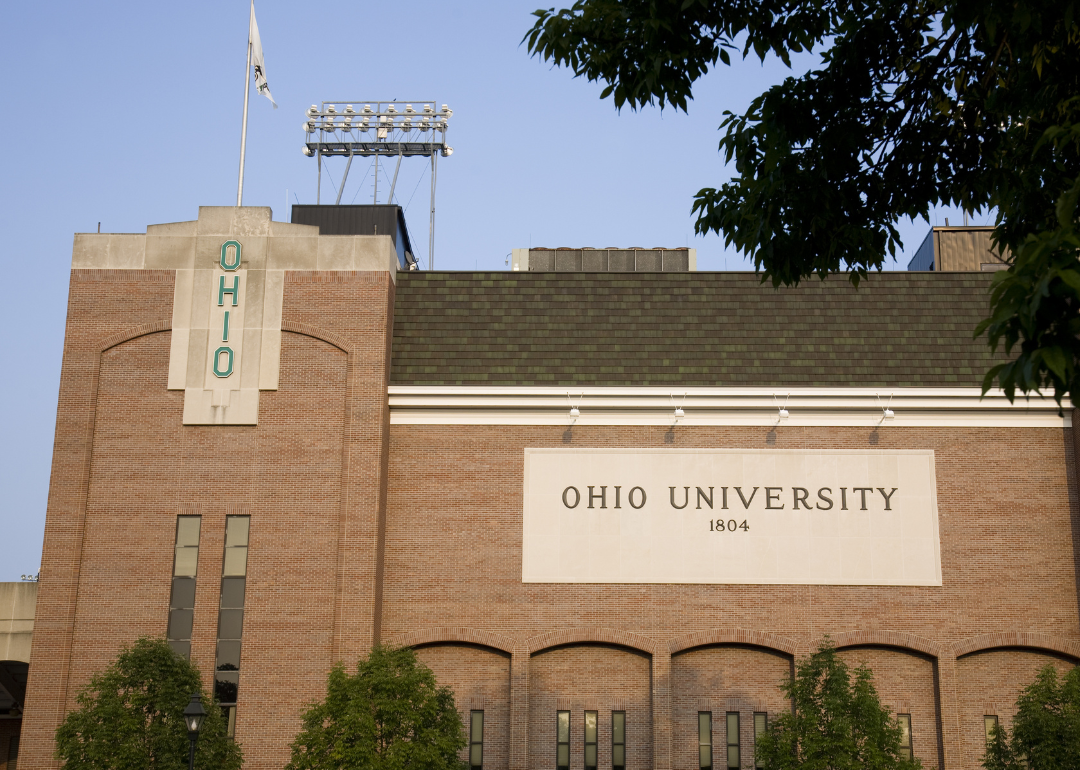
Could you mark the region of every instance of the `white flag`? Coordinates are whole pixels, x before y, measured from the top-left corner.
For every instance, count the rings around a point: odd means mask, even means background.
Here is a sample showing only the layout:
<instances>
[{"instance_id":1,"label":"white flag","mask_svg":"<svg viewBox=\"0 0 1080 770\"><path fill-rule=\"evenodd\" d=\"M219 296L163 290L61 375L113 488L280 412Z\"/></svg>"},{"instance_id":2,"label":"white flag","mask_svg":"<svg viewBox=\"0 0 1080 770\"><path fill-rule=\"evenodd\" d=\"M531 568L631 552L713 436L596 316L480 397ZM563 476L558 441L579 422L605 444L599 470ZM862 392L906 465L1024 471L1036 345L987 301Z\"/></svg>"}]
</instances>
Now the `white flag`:
<instances>
[{"instance_id":1,"label":"white flag","mask_svg":"<svg viewBox=\"0 0 1080 770\"><path fill-rule=\"evenodd\" d=\"M257 92L267 97L273 103L275 110L277 106L272 96L267 84L262 46L254 10L254 0L252 0L251 6L249 28L249 44L251 48L253 66Z\"/></svg>"}]
</instances>

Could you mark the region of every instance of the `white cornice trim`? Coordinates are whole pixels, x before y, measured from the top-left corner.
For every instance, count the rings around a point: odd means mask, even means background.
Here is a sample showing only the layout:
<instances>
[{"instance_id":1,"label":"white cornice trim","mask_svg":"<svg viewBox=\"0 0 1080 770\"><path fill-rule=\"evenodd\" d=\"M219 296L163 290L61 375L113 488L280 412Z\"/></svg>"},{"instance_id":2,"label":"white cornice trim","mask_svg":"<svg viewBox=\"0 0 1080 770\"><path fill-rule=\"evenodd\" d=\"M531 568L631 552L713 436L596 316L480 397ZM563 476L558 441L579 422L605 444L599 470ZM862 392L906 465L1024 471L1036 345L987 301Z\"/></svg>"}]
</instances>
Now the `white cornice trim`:
<instances>
[{"instance_id":1,"label":"white cornice trim","mask_svg":"<svg viewBox=\"0 0 1080 770\"><path fill-rule=\"evenodd\" d=\"M1000 390L992 390L983 398L978 388L802 388L798 389L722 388L593 387L589 388L490 386L393 386L388 389L391 424L520 425L616 425L703 426L1022 427L1071 427L1071 410L1061 415L1053 398L1019 397L1011 404ZM676 420L674 413L676 406L683 408L685 416ZM576 419L569 416L571 405L581 412ZM890 419L883 416L886 406L895 413ZM779 418L780 408L787 408L789 417Z\"/></svg>"}]
</instances>

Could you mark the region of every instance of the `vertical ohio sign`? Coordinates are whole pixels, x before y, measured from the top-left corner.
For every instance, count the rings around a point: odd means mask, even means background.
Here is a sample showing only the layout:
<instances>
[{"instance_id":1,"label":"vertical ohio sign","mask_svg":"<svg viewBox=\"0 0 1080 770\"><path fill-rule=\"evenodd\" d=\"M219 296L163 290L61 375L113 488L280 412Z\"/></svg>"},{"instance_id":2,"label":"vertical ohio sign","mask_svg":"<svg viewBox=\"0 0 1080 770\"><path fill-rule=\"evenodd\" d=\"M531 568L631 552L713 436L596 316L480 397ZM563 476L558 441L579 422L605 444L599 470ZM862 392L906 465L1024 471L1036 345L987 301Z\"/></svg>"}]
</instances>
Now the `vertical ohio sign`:
<instances>
[{"instance_id":1,"label":"vertical ohio sign","mask_svg":"<svg viewBox=\"0 0 1080 770\"><path fill-rule=\"evenodd\" d=\"M267 238L248 237L244 240L226 235L227 240L198 245L192 269L176 269L168 388L184 391L183 423L187 425L257 425L260 390L277 390L280 363L281 321L285 271L267 269Z\"/></svg>"},{"instance_id":2,"label":"vertical ohio sign","mask_svg":"<svg viewBox=\"0 0 1080 770\"><path fill-rule=\"evenodd\" d=\"M212 353L209 369L215 378L220 380L230 378L238 368L239 351L230 342L230 327L236 328L240 333L237 341L242 341L243 321L243 285L246 271L240 270L242 262L242 246L237 240L230 240L222 243L219 264L223 272L218 276L217 297L212 328L220 329L220 344Z\"/></svg>"}]
</instances>

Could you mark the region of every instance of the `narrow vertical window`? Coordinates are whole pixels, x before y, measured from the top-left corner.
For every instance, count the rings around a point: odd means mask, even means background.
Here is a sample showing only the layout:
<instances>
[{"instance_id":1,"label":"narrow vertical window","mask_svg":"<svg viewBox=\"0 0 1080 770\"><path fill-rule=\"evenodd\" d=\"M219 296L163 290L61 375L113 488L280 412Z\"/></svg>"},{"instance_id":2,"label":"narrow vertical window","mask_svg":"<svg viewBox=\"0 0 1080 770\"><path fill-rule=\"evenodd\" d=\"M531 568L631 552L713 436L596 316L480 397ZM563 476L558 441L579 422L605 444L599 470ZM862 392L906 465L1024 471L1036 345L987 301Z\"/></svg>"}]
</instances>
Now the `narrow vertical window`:
<instances>
[{"instance_id":1,"label":"narrow vertical window","mask_svg":"<svg viewBox=\"0 0 1080 770\"><path fill-rule=\"evenodd\" d=\"M998 724L998 717L995 715L984 715L984 732L986 745L989 746L992 739L992 734L993 730Z\"/></svg>"},{"instance_id":2,"label":"narrow vertical window","mask_svg":"<svg viewBox=\"0 0 1080 770\"><path fill-rule=\"evenodd\" d=\"M626 717L625 711L612 711L612 749L611 753L613 770L624 770L626 765L625 756L625 749Z\"/></svg>"},{"instance_id":3,"label":"narrow vertical window","mask_svg":"<svg viewBox=\"0 0 1080 770\"><path fill-rule=\"evenodd\" d=\"M201 521L200 516L179 516L177 519L173 570L167 638L172 649L186 658L190 658L190 645L192 633Z\"/></svg>"},{"instance_id":4,"label":"narrow vertical window","mask_svg":"<svg viewBox=\"0 0 1080 770\"><path fill-rule=\"evenodd\" d=\"M570 758L570 711L558 711L556 728L557 734L557 770L569 770Z\"/></svg>"},{"instance_id":5,"label":"narrow vertical window","mask_svg":"<svg viewBox=\"0 0 1080 770\"><path fill-rule=\"evenodd\" d=\"M469 758L470 770L481 770L483 763L483 746L484 710L472 710L470 713L470 735Z\"/></svg>"},{"instance_id":6,"label":"narrow vertical window","mask_svg":"<svg viewBox=\"0 0 1080 770\"><path fill-rule=\"evenodd\" d=\"M910 714L898 714L897 717L901 730L900 754L903 759L912 759L912 747L911 718Z\"/></svg>"},{"instance_id":7,"label":"narrow vertical window","mask_svg":"<svg viewBox=\"0 0 1080 770\"><path fill-rule=\"evenodd\" d=\"M598 711L584 711L584 764L585 770L596 770L598 758L597 745L598 731L597 727L598 715Z\"/></svg>"},{"instance_id":8,"label":"narrow vertical window","mask_svg":"<svg viewBox=\"0 0 1080 770\"><path fill-rule=\"evenodd\" d=\"M768 728L767 716L767 712L754 712L754 740L755 762L755 768L764 768L764 760L758 756L757 751L760 739L764 736Z\"/></svg>"},{"instance_id":9,"label":"narrow vertical window","mask_svg":"<svg viewBox=\"0 0 1080 770\"><path fill-rule=\"evenodd\" d=\"M698 719L699 766L700 770L712 770L713 761L712 752L712 717L711 712L698 712Z\"/></svg>"},{"instance_id":10,"label":"narrow vertical window","mask_svg":"<svg viewBox=\"0 0 1080 770\"><path fill-rule=\"evenodd\" d=\"M246 573L250 518L246 516L227 516L220 604L215 677L215 693L226 718L229 737L235 735L236 707L238 692L246 584Z\"/></svg>"},{"instance_id":11,"label":"narrow vertical window","mask_svg":"<svg viewBox=\"0 0 1080 770\"><path fill-rule=\"evenodd\" d=\"M12 736L9 740L7 756L7 761L6 770L17 770L17 762L19 750L19 736Z\"/></svg>"},{"instance_id":12,"label":"narrow vertical window","mask_svg":"<svg viewBox=\"0 0 1080 770\"><path fill-rule=\"evenodd\" d=\"M727 712L726 716L727 768L737 770L740 766L741 759L740 754L739 724L740 726L739 712Z\"/></svg>"}]
</instances>

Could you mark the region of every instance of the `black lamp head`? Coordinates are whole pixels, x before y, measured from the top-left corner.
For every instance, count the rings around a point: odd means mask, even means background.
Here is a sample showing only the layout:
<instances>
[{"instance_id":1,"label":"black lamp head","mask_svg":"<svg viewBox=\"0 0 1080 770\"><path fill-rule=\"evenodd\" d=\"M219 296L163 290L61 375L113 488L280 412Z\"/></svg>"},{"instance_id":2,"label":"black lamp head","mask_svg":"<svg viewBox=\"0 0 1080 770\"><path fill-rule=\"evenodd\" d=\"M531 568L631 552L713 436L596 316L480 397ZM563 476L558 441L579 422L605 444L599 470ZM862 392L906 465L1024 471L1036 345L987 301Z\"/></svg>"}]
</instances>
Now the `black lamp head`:
<instances>
[{"instance_id":1,"label":"black lamp head","mask_svg":"<svg viewBox=\"0 0 1080 770\"><path fill-rule=\"evenodd\" d=\"M201 694L197 692L192 694L190 702L184 711L184 717L189 733L198 733L207 714L201 702Z\"/></svg>"}]
</instances>

